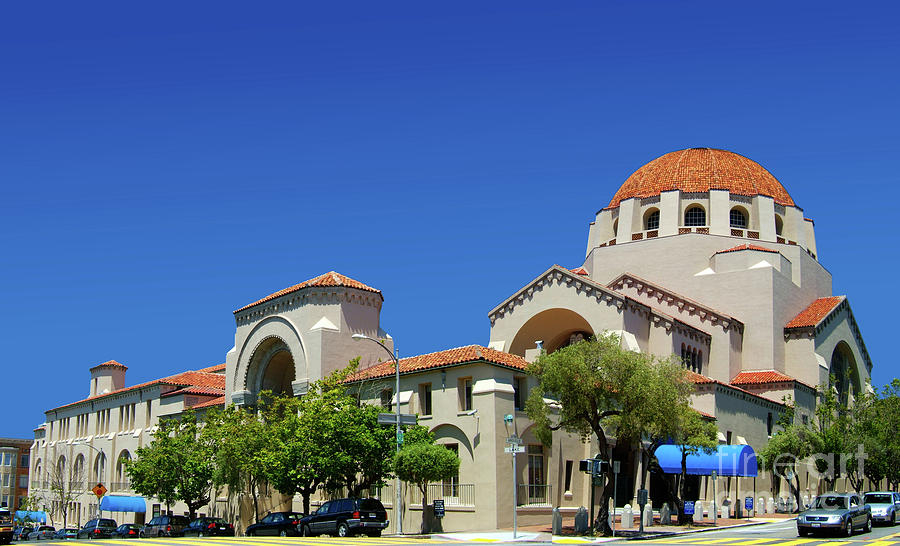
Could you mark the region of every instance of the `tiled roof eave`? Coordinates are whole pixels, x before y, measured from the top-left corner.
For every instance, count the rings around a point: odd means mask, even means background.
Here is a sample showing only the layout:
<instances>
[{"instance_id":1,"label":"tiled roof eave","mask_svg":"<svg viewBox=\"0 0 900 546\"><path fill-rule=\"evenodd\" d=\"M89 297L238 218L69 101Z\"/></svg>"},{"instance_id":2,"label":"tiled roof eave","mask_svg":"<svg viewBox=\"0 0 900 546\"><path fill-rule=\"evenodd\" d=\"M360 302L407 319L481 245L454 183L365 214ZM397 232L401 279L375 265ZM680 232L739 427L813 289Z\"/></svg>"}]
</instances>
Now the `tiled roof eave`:
<instances>
[{"instance_id":1,"label":"tiled roof eave","mask_svg":"<svg viewBox=\"0 0 900 546\"><path fill-rule=\"evenodd\" d=\"M428 372L436 370L445 369L470 365L485 364L495 366L506 369L524 371L524 368L484 359L472 359L463 361L440 364L432 366L414 369L400 370L400 376L414 375ZM344 381L347 384L354 384L369 380L391 378L395 376L391 361L387 361L391 370L387 373L377 375L362 377L351 376ZM371 367L357 373L363 373L373 367ZM379 366L385 363L381 363L374 366Z\"/></svg>"}]
</instances>

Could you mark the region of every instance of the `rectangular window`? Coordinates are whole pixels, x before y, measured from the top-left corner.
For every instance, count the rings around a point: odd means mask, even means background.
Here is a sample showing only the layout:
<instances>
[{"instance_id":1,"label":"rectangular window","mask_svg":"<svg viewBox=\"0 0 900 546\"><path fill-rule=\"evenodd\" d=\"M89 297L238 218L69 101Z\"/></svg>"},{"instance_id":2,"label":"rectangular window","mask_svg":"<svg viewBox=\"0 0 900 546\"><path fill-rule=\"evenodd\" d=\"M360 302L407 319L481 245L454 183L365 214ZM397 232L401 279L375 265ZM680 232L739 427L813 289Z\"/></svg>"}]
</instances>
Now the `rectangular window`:
<instances>
[{"instance_id":1,"label":"rectangular window","mask_svg":"<svg viewBox=\"0 0 900 546\"><path fill-rule=\"evenodd\" d=\"M10 483L10 474L6 473L4 473L2 479L2 486L5 487L9 487Z\"/></svg>"},{"instance_id":2,"label":"rectangular window","mask_svg":"<svg viewBox=\"0 0 900 546\"><path fill-rule=\"evenodd\" d=\"M424 383L419 385L419 406L420 414L428 416L432 415L432 387L431 383Z\"/></svg>"},{"instance_id":3,"label":"rectangular window","mask_svg":"<svg viewBox=\"0 0 900 546\"><path fill-rule=\"evenodd\" d=\"M381 391L380 400L381 406L389 411L392 411L392 402L393 394L392 389L384 389Z\"/></svg>"},{"instance_id":4,"label":"rectangular window","mask_svg":"<svg viewBox=\"0 0 900 546\"><path fill-rule=\"evenodd\" d=\"M732 443L732 431L727 431L726 434L726 443L727 445L731 445Z\"/></svg>"},{"instance_id":5,"label":"rectangular window","mask_svg":"<svg viewBox=\"0 0 900 546\"><path fill-rule=\"evenodd\" d=\"M20 475L19 478L19 488L22 489L27 489L28 485L28 476L26 475Z\"/></svg>"},{"instance_id":6,"label":"rectangular window","mask_svg":"<svg viewBox=\"0 0 900 546\"><path fill-rule=\"evenodd\" d=\"M523 377L516 377L513 379L514 397L514 409L521 411L525 409L525 403L528 395L527 388L527 378Z\"/></svg>"},{"instance_id":7,"label":"rectangular window","mask_svg":"<svg viewBox=\"0 0 900 546\"><path fill-rule=\"evenodd\" d=\"M2 459L2 465L5 466L11 466L11 453L4 453Z\"/></svg>"},{"instance_id":8,"label":"rectangular window","mask_svg":"<svg viewBox=\"0 0 900 546\"><path fill-rule=\"evenodd\" d=\"M528 504L548 502L546 486L544 487L545 482L544 453L542 445L527 445L526 450L528 458Z\"/></svg>"},{"instance_id":9,"label":"rectangular window","mask_svg":"<svg viewBox=\"0 0 900 546\"><path fill-rule=\"evenodd\" d=\"M458 380L459 406L460 411L469 411L473 409L472 398L472 378L462 378Z\"/></svg>"},{"instance_id":10,"label":"rectangular window","mask_svg":"<svg viewBox=\"0 0 900 546\"><path fill-rule=\"evenodd\" d=\"M571 483L573 468L573 460L567 460L565 468L565 487L564 491L570 493L571 493Z\"/></svg>"},{"instance_id":11,"label":"rectangular window","mask_svg":"<svg viewBox=\"0 0 900 546\"><path fill-rule=\"evenodd\" d=\"M28 454L23 454L20 459L20 467L23 468L28 468L30 463L30 455Z\"/></svg>"},{"instance_id":12,"label":"rectangular window","mask_svg":"<svg viewBox=\"0 0 900 546\"><path fill-rule=\"evenodd\" d=\"M146 428L150 428L151 422L151 409L152 411L151 401L148 400L146 403L145 416L145 426Z\"/></svg>"},{"instance_id":13,"label":"rectangular window","mask_svg":"<svg viewBox=\"0 0 900 546\"><path fill-rule=\"evenodd\" d=\"M448 479L442 482L442 496L447 497L459 497L459 472L457 468L456 474ZM444 447L454 452L458 456L459 449L458 448L458 444L454 443L450 444L444 444Z\"/></svg>"}]
</instances>

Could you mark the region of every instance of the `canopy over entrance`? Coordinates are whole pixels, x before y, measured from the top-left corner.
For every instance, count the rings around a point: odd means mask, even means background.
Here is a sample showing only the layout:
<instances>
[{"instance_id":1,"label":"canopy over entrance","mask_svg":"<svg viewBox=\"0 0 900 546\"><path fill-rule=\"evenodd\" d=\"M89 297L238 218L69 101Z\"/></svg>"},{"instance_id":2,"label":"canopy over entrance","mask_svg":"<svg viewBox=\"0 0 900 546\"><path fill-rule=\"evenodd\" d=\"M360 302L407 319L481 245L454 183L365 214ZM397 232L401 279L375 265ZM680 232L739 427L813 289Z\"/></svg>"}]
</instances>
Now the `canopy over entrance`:
<instances>
[{"instance_id":1,"label":"canopy over entrance","mask_svg":"<svg viewBox=\"0 0 900 546\"><path fill-rule=\"evenodd\" d=\"M688 455L686 461L687 475L711 475L712 471L716 471L718 476L727 477L757 477L757 463L755 451L749 445L719 445L716 452L710 454L702 453ZM672 445L664 445L657 448L655 455L663 472L673 474L681 474L682 453L678 446Z\"/></svg>"},{"instance_id":2,"label":"canopy over entrance","mask_svg":"<svg viewBox=\"0 0 900 546\"><path fill-rule=\"evenodd\" d=\"M27 519L33 522L46 523L46 513L42 511L30 511L20 510L15 512L15 519L18 521L24 521Z\"/></svg>"},{"instance_id":3,"label":"canopy over entrance","mask_svg":"<svg viewBox=\"0 0 900 546\"><path fill-rule=\"evenodd\" d=\"M119 512L127 512L146 513L146 501L144 497L138 496L107 495L101 498L100 506L100 510L114 511Z\"/></svg>"}]
</instances>

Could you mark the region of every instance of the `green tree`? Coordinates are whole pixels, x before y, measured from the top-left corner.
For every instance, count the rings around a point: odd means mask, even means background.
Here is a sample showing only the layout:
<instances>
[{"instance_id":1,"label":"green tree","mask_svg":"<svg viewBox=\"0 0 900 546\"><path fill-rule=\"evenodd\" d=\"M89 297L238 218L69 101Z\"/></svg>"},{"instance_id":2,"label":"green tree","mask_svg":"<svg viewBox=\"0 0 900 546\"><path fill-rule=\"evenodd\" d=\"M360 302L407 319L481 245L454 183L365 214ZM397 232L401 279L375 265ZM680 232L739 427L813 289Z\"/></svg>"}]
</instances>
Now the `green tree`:
<instances>
[{"instance_id":1,"label":"green tree","mask_svg":"<svg viewBox=\"0 0 900 546\"><path fill-rule=\"evenodd\" d=\"M164 419L160 421L158 430L153 434L153 439L147 447L138 448L135 459L127 463L126 470L135 491L143 495L155 496L167 504L176 501L183 501L188 507L190 518L194 517L197 509L209 503L214 469L213 460L213 451L208 438L201 437L199 424L193 411L188 410L182 414L180 419Z\"/></svg>"},{"instance_id":2,"label":"green tree","mask_svg":"<svg viewBox=\"0 0 900 546\"><path fill-rule=\"evenodd\" d=\"M772 472L774 476L782 477L787 480L791 493L795 499L798 510L803 506L800 495L800 474L797 467L798 463L810 456L816 440L811 429L795 422L795 410L789 398L786 402L787 408L778 421L779 428L758 455L758 459L765 470Z\"/></svg>"},{"instance_id":3,"label":"green tree","mask_svg":"<svg viewBox=\"0 0 900 546\"><path fill-rule=\"evenodd\" d=\"M551 444L553 431L561 430L580 435L583 441L595 438L601 455L610 456L608 431L632 454L637 450L642 450L641 443L645 437L664 438L675 433L678 425L677 412L689 406L689 395L694 390L685 370L673 358L663 359L622 348L619 336L604 334L593 340L579 342L549 354L543 354L528 367L528 372L539 379L538 387L531 391L526 406L527 414L536 423L535 434L546 446ZM611 467L604 477L597 524L604 535L612 532L607 522L609 501L613 476Z\"/></svg>"},{"instance_id":4,"label":"green tree","mask_svg":"<svg viewBox=\"0 0 900 546\"><path fill-rule=\"evenodd\" d=\"M717 434L718 430L714 422L704 417L696 411L688 407L678 407L674 411L678 420L675 432L668 439L677 446L681 454L681 472L676 481L677 496L671 488L668 492L672 503L676 509L678 524L682 525L694 520L693 516L684 514L685 489L687 480L687 460L689 456L701 453L712 453L716 451L718 444ZM672 481L666 480L671 485Z\"/></svg>"},{"instance_id":5,"label":"green tree","mask_svg":"<svg viewBox=\"0 0 900 546\"><path fill-rule=\"evenodd\" d=\"M460 461L457 454L441 445L421 441L404 447L394 457L394 466L398 477L402 480L418 487L422 495L423 516L422 533L430 532L429 518L425 514L429 511L428 502L427 487L429 483L438 482L450 479L458 474Z\"/></svg>"},{"instance_id":6,"label":"green tree","mask_svg":"<svg viewBox=\"0 0 900 546\"><path fill-rule=\"evenodd\" d=\"M206 423L201 433L205 444L212 446L213 468L213 483L215 487L227 486L230 492L240 492L249 491L252 496L254 508L254 523L259 521L259 489L264 477L264 455L270 444L267 428L254 410L228 404L224 410L212 409L207 412L205 419Z\"/></svg>"}]
</instances>

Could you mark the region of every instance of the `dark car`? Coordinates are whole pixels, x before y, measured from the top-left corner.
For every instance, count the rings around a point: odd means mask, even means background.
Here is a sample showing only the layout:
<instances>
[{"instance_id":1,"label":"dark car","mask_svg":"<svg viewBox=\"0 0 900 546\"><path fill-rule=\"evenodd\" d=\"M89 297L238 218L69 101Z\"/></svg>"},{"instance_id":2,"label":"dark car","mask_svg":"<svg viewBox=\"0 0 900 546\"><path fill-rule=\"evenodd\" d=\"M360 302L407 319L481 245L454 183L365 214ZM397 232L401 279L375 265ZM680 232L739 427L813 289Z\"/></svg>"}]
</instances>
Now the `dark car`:
<instances>
[{"instance_id":1,"label":"dark car","mask_svg":"<svg viewBox=\"0 0 900 546\"><path fill-rule=\"evenodd\" d=\"M78 528L64 528L56 531L54 535L54 540L77 539Z\"/></svg>"},{"instance_id":2,"label":"dark car","mask_svg":"<svg viewBox=\"0 0 900 546\"><path fill-rule=\"evenodd\" d=\"M176 515L162 515L152 518L143 528L140 534L141 537L155 537L170 536L168 537L182 536L182 531L189 523L188 517Z\"/></svg>"},{"instance_id":3,"label":"dark car","mask_svg":"<svg viewBox=\"0 0 900 546\"><path fill-rule=\"evenodd\" d=\"M53 539L56 531L55 527L51 526L43 525L36 528L26 536L28 540L38 540L45 539L43 540Z\"/></svg>"},{"instance_id":4,"label":"dark car","mask_svg":"<svg viewBox=\"0 0 900 546\"><path fill-rule=\"evenodd\" d=\"M30 527L16 527L13 532L13 540L18 540L22 541L27 540L27 535L34 529Z\"/></svg>"},{"instance_id":5,"label":"dark car","mask_svg":"<svg viewBox=\"0 0 900 546\"><path fill-rule=\"evenodd\" d=\"M115 520L104 518L96 518L91 520L90 520L78 531L77 536L78 539L86 538L87 539L110 538L117 527Z\"/></svg>"},{"instance_id":6,"label":"dark car","mask_svg":"<svg viewBox=\"0 0 900 546\"><path fill-rule=\"evenodd\" d=\"M798 534L803 537L813 532L830 530L838 532L843 535L852 536L854 529L861 529L869 533L872 528L872 518L870 506L863 503L859 495L852 493L827 493L816 497L810 509L803 512L798 516L797 521Z\"/></svg>"},{"instance_id":7,"label":"dark car","mask_svg":"<svg viewBox=\"0 0 900 546\"><path fill-rule=\"evenodd\" d=\"M324 502L316 512L301 519L299 526L302 536L313 536L323 534L341 537L363 534L377 538L388 525L386 510L378 499L370 498L346 498Z\"/></svg>"},{"instance_id":8,"label":"dark car","mask_svg":"<svg viewBox=\"0 0 900 546\"><path fill-rule=\"evenodd\" d=\"M296 512L272 512L263 517L258 523L248 526L246 530L247 536L262 536L266 535L295 536L299 535L299 529L298 524L304 514Z\"/></svg>"},{"instance_id":9,"label":"dark car","mask_svg":"<svg viewBox=\"0 0 900 546\"><path fill-rule=\"evenodd\" d=\"M114 537L129 538L139 538L142 527L136 524L123 524L118 526L112 534Z\"/></svg>"},{"instance_id":10,"label":"dark car","mask_svg":"<svg viewBox=\"0 0 900 546\"><path fill-rule=\"evenodd\" d=\"M189 525L183 529L183 536L195 536L199 537L212 536L234 536L235 532L232 524L227 523L224 519L215 517L202 517L191 521Z\"/></svg>"}]
</instances>

